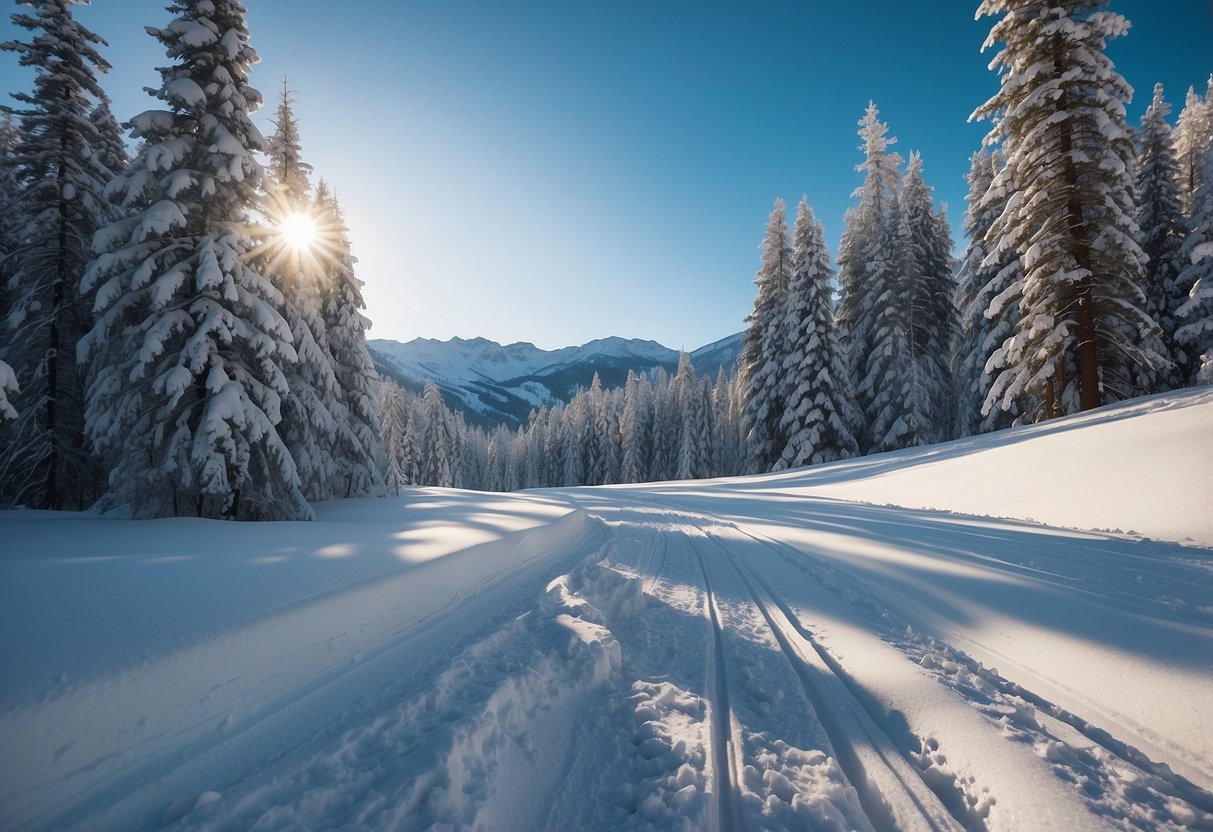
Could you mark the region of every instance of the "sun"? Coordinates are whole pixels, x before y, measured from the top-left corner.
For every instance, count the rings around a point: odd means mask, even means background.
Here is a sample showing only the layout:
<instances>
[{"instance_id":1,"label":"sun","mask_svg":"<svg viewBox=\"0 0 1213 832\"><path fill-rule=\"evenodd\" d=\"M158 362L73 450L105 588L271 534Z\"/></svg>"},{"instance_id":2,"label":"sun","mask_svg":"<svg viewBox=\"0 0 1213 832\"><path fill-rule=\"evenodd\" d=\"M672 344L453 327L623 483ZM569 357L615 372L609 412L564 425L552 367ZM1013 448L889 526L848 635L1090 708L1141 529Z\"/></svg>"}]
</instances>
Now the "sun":
<instances>
[{"instance_id":1,"label":"sun","mask_svg":"<svg viewBox=\"0 0 1213 832\"><path fill-rule=\"evenodd\" d=\"M298 251L310 250L317 240L317 228L314 219L309 215L302 213L295 213L284 218L279 224L279 231L286 242L290 247Z\"/></svg>"}]
</instances>

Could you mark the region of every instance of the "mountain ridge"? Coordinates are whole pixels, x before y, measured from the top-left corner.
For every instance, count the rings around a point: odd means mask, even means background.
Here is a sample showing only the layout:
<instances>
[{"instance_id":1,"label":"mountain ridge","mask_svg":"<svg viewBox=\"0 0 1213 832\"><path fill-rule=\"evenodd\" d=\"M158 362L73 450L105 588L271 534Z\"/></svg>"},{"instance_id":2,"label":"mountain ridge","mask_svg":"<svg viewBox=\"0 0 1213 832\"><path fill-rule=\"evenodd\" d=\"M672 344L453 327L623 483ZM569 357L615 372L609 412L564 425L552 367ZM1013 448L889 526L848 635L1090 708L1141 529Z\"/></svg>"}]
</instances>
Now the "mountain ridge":
<instances>
[{"instance_id":1,"label":"mountain ridge","mask_svg":"<svg viewBox=\"0 0 1213 832\"><path fill-rule=\"evenodd\" d=\"M640 373L661 367L671 372L677 365L680 352L652 340L611 336L553 350L545 350L525 341L502 344L482 337L439 339L416 338L406 342L373 338L367 344L378 372L410 389L419 390L430 380L438 384L449 407L462 411L470 422L487 427L506 424L512 427L524 422L532 409L560 401L567 402L579 387L588 387L596 371L605 388L622 387L629 369ZM714 374L723 366L731 373L739 355L741 334L737 332L688 353L698 374Z\"/></svg>"}]
</instances>

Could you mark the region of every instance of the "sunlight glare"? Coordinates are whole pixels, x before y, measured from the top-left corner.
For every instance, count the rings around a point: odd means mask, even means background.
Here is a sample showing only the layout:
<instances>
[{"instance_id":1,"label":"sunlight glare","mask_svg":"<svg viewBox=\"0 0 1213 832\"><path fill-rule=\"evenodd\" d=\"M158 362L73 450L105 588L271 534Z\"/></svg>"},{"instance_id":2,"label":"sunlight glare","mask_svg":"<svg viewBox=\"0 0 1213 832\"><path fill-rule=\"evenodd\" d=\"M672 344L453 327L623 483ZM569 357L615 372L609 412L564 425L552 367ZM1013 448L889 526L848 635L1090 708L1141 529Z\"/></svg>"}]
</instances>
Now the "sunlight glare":
<instances>
[{"instance_id":1,"label":"sunlight glare","mask_svg":"<svg viewBox=\"0 0 1213 832\"><path fill-rule=\"evenodd\" d=\"M280 231L289 246L296 250L309 250L315 242L317 235L317 230L315 222L308 214L297 213L288 216L282 220L279 226Z\"/></svg>"}]
</instances>

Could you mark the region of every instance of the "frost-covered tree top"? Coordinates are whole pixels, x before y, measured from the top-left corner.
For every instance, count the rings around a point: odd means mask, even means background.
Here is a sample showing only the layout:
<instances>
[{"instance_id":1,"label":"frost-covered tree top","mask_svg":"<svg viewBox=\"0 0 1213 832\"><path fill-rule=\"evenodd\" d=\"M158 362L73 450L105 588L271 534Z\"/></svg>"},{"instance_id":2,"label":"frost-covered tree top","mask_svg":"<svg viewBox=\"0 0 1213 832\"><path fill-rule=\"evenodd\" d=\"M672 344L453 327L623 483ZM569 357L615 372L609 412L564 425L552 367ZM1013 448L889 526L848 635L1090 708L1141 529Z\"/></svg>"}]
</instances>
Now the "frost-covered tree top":
<instances>
[{"instance_id":1,"label":"frost-covered tree top","mask_svg":"<svg viewBox=\"0 0 1213 832\"><path fill-rule=\"evenodd\" d=\"M267 151L269 158L269 172L275 198L291 209L298 210L306 205L310 188L309 177L313 169L311 165L303 161L298 123L293 110L294 95L284 77L282 90L274 121L275 130L267 142Z\"/></svg>"}]
</instances>

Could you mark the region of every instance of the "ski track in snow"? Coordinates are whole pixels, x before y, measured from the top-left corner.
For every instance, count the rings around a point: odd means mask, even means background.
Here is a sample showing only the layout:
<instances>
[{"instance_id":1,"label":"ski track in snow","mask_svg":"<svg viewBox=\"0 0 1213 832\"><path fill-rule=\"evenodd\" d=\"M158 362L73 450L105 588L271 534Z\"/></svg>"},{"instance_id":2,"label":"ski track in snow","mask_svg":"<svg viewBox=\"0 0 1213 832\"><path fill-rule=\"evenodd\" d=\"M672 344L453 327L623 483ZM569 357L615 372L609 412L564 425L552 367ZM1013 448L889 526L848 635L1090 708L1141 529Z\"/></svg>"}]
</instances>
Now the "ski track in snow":
<instances>
[{"instance_id":1,"label":"ski track in snow","mask_svg":"<svg viewBox=\"0 0 1213 832\"><path fill-rule=\"evenodd\" d=\"M492 496L494 515L477 511L477 495L461 495L455 508L498 532L478 550L441 549L410 572L332 572L332 585L252 616L235 633L219 628L142 666L128 660L112 678L96 667L64 691L0 700L0 764L13 776L0 784L0 829L173 829L178 830L419 829L832 830L987 832L1030 829L1213 830L1213 772L1207 726L1213 718L1213 555L1200 548L949 514L791 495L783 478L764 496L754 480L557 491L517 498ZM441 580L442 598L413 597L417 612L400 607L401 578ZM386 524L384 539L414 539L368 504L348 507L348 520ZM499 524L514 505L546 506L526 528ZM46 733L25 767L13 750ZM444 519L419 522L436 541ZM37 690L36 679L18 678L12 691Z\"/></svg>"}]
</instances>

